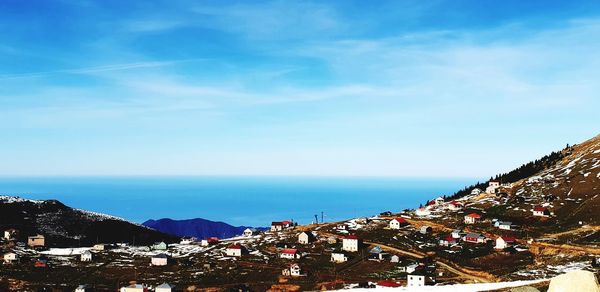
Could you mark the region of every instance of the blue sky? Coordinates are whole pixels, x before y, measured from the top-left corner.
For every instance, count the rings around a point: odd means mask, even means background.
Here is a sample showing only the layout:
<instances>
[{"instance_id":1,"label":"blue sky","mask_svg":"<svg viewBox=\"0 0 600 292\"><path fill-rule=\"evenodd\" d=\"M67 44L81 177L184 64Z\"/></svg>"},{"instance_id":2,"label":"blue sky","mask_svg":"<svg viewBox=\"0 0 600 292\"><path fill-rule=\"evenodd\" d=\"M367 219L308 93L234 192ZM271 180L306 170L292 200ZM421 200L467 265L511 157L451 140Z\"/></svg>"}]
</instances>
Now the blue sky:
<instances>
[{"instance_id":1,"label":"blue sky","mask_svg":"<svg viewBox=\"0 0 600 292\"><path fill-rule=\"evenodd\" d=\"M4 0L0 4L0 175L275 175L485 177L509 169L569 144L580 142L600 133L600 1L383 1L375 3L362 1L36 1Z\"/></svg>"}]
</instances>

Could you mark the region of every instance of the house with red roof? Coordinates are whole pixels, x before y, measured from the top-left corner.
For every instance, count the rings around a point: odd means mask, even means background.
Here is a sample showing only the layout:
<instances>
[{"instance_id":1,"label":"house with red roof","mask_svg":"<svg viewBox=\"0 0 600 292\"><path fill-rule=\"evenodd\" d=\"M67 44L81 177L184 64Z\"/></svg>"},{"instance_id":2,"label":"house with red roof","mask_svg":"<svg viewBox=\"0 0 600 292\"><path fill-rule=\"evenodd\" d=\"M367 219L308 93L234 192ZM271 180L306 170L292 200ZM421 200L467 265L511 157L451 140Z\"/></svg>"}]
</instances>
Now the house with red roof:
<instances>
[{"instance_id":1,"label":"house with red roof","mask_svg":"<svg viewBox=\"0 0 600 292\"><path fill-rule=\"evenodd\" d=\"M233 244L227 247L225 252L226 256L235 257L240 257L244 254L246 250L245 247L239 244Z\"/></svg>"},{"instance_id":2,"label":"house with red roof","mask_svg":"<svg viewBox=\"0 0 600 292\"><path fill-rule=\"evenodd\" d=\"M543 217L551 215L550 214L549 210L547 208L539 206L535 206L533 210L533 215L535 216L539 216Z\"/></svg>"},{"instance_id":3,"label":"house with red roof","mask_svg":"<svg viewBox=\"0 0 600 292\"><path fill-rule=\"evenodd\" d=\"M516 242L516 238L512 236L501 236L497 238L496 241L495 249L502 250L509 247L513 246Z\"/></svg>"},{"instance_id":4,"label":"house with red roof","mask_svg":"<svg viewBox=\"0 0 600 292\"><path fill-rule=\"evenodd\" d=\"M360 243L360 239L355 235L349 235L342 238L342 250L351 252L355 252L359 250Z\"/></svg>"},{"instance_id":5,"label":"house with red roof","mask_svg":"<svg viewBox=\"0 0 600 292\"><path fill-rule=\"evenodd\" d=\"M377 282L376 286L381 287L388 287L393 288L402 287L401 283L396 281L390 280L381 280Z\"/></svg>"},{"instance_id":6,"label":"house with red roof","mask_svg":"<svg viewBox=\"0 0 600 292\"><path fill-rule=\"evenodd\" d=\"M464 207L462 203L455 201L450 201L452 202L448 203L448 210L454 211L458 211L463 209Z\"/></svg>"},{"instance_id":7,"label":"house with red roof","mask_svg":"<svg viewBox=\"0 0 600 292\"><path fill-rule=\"evenodd\" d=\"M464 217L464 223L467 224L474 224L480 221L482 217L480 214L474 213L472 213L465 216Z\"/></svg>"},{"instance_id":8,"label":"house with red roof","mask_svg":"<svg viewBox=\"0 0 600 292\"><path fill-rule=\"evenodd\" d=\"M280 258L289 259L298 259L300 258L300 254L297 249L290 248L286 248L280 251Z\"/></svg>"},{"instance_id":9,"label":"house with red roof","mask_svg":"<svg viewBox=\"0 0 600 292\"><path fill-rule=\"evenodd\" d=\"M439 244L441 246L448 246L453 245L457 243L457 239L455 238L451 235L448 235L440 239Z\"/></svg>"},{"instance_id":10,"label":"house with red roof","mask_svg":"<svg viewBox=\"0 0 600 292\"><path fill-rule=\"evenodd\" d=\"M399 217L391 220L390 220L389 224L389 228L392 229L399 229L404 226L409 225L409 224L404 218Z\"/></svg>"}]
</instances>

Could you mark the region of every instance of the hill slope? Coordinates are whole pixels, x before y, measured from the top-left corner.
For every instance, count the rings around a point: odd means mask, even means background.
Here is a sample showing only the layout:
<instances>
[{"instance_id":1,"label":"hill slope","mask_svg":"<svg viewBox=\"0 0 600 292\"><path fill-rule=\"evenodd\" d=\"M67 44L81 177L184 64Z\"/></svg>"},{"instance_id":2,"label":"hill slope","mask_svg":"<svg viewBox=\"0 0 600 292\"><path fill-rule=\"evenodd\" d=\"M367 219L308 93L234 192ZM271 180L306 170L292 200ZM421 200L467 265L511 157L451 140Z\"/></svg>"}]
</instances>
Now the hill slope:
<instances>
[{"instance_id":1,"label":"hill slope","mask_svg":"<svg viewBox=\"0 0 600 292\"><path fill-rule=\"evenodd\" d=\"M548 209L552 214L552 224L565 227L583 224L600 225L600 166L600 135L580 144L569 147L528 164L527 170L523 172L523 167L509 173L514 180L506 179L506 174L495 177L505 183L512 183L511 187L501 188L500 192L508 194L507 198L493 198L493 196L469 196L471 188L477 187L485 189L486 183L474 185L458 192L448 199L465 199L471 202L469 206L485 210L489 213L513 220L530 216L534 206L542 206Z\"/></svg>"},{"instance_id":2,"label":"hill slope","mask_svg":"<svg viewBox=\"0 0 600 292\"><path fill-rule=\"evenodd\" d=\"M178 238L124 220L116 217L75 209L67 206L56 200L27 200L16 197L0 196L0 230L12 228L19 230L19 240L26 241L27 236L39 233L46 236L46 245L51 246L69 246L90 245L98 242L107 243L125 242L139 244L150 244L157 241L175 242Z\"/></svg>"},{"instance_id":3,"label":"hill slope","mask_svg":"<svg viewBox=\"0 0 600 292\"><path fill-rule=\"evenodd\" d=\"M216 222L200 218L183 220L175 220L167 218L156 220L149 220L141 224L165 233L177 236L202 238L211 237L227 238L242 234L247 227L243 226L236 227L223 222Z\"/></svg>"}]
</instances>

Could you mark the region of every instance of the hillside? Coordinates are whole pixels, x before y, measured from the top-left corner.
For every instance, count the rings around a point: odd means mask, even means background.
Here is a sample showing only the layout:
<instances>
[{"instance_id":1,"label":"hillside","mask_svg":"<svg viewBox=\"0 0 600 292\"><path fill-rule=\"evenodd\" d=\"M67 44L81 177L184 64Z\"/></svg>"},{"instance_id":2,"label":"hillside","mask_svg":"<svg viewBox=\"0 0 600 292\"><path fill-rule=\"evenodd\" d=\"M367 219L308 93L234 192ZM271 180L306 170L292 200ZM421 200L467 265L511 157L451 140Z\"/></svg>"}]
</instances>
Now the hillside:
<instances>
[{"instance_id":1,"label":"hillside","mask_svg":"<svg viewBox=\"0 0 600 292\"><path fill-rule=\"evenodd\" d=\"M12 228L19 230L19 240L26 241L27 236L39 233L45 235L48 246L83 246L98 243L110 243L123 242L141 244L150 244L160 240L175 242L177 238L124 220L116 217L75 209L67 206L56 200L27 200L16 197L0 196L0 231Z\"/></svg>"},{"instance_id":2,"label":"hillside","mask_svg":"<svg viewBox=\"0 0 600 292\"><path fill-rule=\"evenodd\" d=\"M524 165L517 169L506 174L499 175L494 178L504 184L495 194L470 195L471 190L476 187L485 190L489 182L477 184L460 191L446 200L464 200L468 207L485 211L488 215L515 222L530 225L552 229L556 231L573 227L579 225L600 225L600 158L600 135L582 143L566 148ZM531 220L531 212L535 206L544 207L551 213L545 220ZM597 240L598 234L587 239L591 241Z\"/></svg>"},{"instance_id":3,"label":"hillside","mask_svg":"<svg viewBox=\"0 0 600 292\"><path fill-rule=\"evenodd\" d=\"M227 238L236 236L242 234L244 230L249 227L243 226L233 226L223 222L216 222L200 218L183 220L175 220L167 218L156 220L149 220L141 224L143 225L162 232L168 234L181 237L195 237L200 239L210 237ZM264 230L267 228L258 228Z\"/></svg>"}]
</instances>

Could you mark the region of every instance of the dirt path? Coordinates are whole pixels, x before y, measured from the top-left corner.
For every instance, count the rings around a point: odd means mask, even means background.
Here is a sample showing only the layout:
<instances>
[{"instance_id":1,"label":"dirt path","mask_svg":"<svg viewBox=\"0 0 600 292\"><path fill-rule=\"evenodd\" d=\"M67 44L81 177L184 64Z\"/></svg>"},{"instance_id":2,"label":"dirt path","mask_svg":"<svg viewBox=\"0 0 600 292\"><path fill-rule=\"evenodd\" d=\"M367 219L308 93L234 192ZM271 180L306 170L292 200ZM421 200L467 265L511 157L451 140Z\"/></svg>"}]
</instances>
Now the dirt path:
<instances>
[{"instance_id":1,"label":"dirt path","mask_svg":"<svg viewBox=\"0 0 600 292\"><path fill-rule=\"evenodd\" d=\"M494 282L495 278L491 275L486 275L490 278L473 275L453 267L446 263L436 258L436 263L440 266L455 274L460 276L466 279L469 279L475 282L483 283L487 283ZM422 258L426 255L422 253L408 251L397 248L390 246L385 245L380 243L374 242L365 241L364 244L376 245L380 246L384 250L392 251L398 253L410 256L416 258ZM476 273L481 273L480 271ZM473 271L470 272L473 273Z\"/></svg>"},{"instance_id":2,"label":"dirt path","mask_svg":"<svg viewBox=\"0 0 600 292\"><path fill-rule=\"evenodd\" d=\"M578 228L567 231L556 233L549 233L544 235L543 237L552 238L557 238L561 236L568 235L575 235L581 233L593 231L598 231L600 230L600 226L589 225L585 225Z\"/></svg>"}]
</instances>

